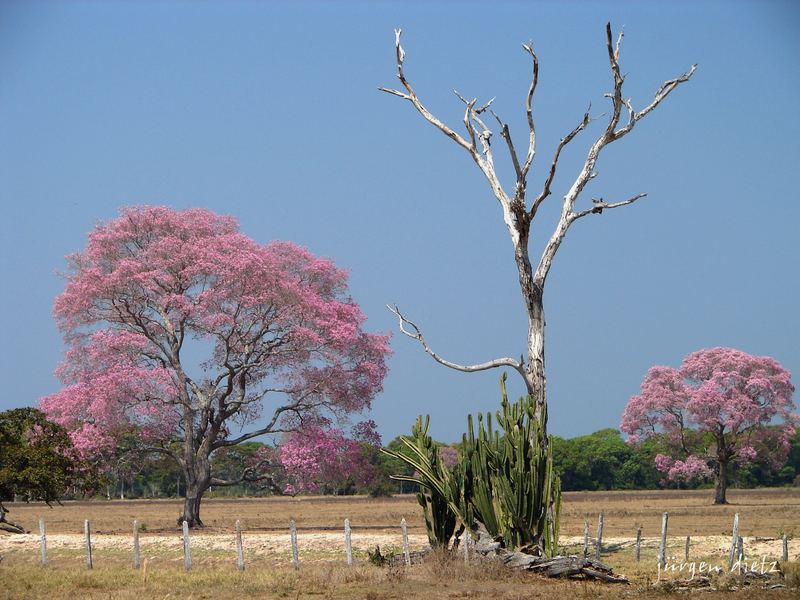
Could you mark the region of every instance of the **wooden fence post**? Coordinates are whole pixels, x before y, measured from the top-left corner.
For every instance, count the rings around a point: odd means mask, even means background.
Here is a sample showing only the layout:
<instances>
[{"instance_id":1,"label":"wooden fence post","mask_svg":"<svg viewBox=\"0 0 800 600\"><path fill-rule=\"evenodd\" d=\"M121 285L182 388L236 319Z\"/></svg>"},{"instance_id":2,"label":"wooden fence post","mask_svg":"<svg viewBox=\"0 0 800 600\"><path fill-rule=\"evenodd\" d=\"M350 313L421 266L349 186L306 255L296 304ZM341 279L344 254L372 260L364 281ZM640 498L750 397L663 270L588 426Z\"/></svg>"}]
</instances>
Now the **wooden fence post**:
<instances>
[{"instance_id":1,"label":"wooden fence post","mask_svg":"<svg viewBox=\"0 0 800 600\"><path fill-rule=\"evenodd\" d=\"M292 550L292 562L294 569L299 569L299 559L298 552L297 535L296 524L293 518L290 522L290 534Z\"/></svg>"},{"instance_id":2,"label":"wooden fence post","mask_svg":"<svg viewBox=\"0 0 800 600\"><path fill-rule=\"evenodd\" d=\"M235 523L236 544L237 556L237 569L241 571L245 571L245 566L243 550L242 534L240 520L237 519Z\"/></svg>"},{"instance_id":3,"label":"wooden fence post","mask_svg":"<svg viewBox=\"0 0 800 600\"><path fill-rule=\"evenodd\" d=\"M668 512L663 512L662 517L661 539L660 541L658 561L662 569L666 567L666 551L667 541L668 519Z\"/></svg>"},{"instance_id":4,"label":"wooden fence post","mask_svg":"<svg viewBox=\"0 0 800 600\"><path fill-rule=\"evenodd\" d=\"M640 562L640 558L641 536L642 530L641 526L637 528L636 540L635 551L635 558L636 562Z\"/></svg>"},{"instance_id":5,"label":"wooden fence post","mask_svg":"<svg viewBox=\"0 0 800 600\"><path fill-rule=\"evenodd\" d=\"M401 523L401 527L403 542L403 553L406 567L411 565L409 546L407 526L406 520L402 517Z\"/></svg>"},{"instance_id":6,"label":"wooden fence post","mask_svg":"<svg viewBox=\"0 0 800 600\"><path fill-rule=\"evenodd\" d=\"M90 527L90 521L85 519L84 524L85 548L85 553L86 565L88 569L93 569L93 564L92 549Z\"/></svg>"},{"instance_id":7,"label":"wooden fence post","mask_svg":"<svg viewBox=\"0 0 800 600\"><path fill-rule=\"evenodd\" d=\"M588 552L589 530L588 519L585 519L584 524L584 532L583 553L584 557L588 556Z\"/></svg>"},{"instance_id":8,"label":"wooden fence post","mask_svg":"<svg viewBox=\"0 0 800 600\"><path fill-rule=\"evenodd\" d=\"M688 562L689 558L690 544L690 536L687 536L686 539L685 543L684 562Z\"/></svg>"},{"instance_id":9,"label":"wooden fence post","mask_svg":"<svg viewBox=\"0 0 800 600\"><path fill-rule=\"evenodd\" d=\"M39 521L40 541L41 553L41 565L44 566L48 565L45 525L44 519L40 518Z\"/></svg>"},{"instance_id":10,"label":"wooden fence post","mask_svg":"<svg viewBox=\"0 0 800 600\"><path fill-rule=\"evenodd\" d=\"M351 529L349 519L345 519L344 522L345 546L348 567L353 565L352 545L351 538Z\"/></svg>"},{"instance_id":11,"label":"wooden fence post","mask_svg":"<svg viewBox=\"0 0 800 600\"><path fill-rule=\"evenodd\" d=\"M788 557L788 540L787 535L788 534L784 533L782 539L782 558L783 562L788 562L789 558Z\"/></svg>"},{"instance_id":12,"label":"wooden fence post","mask_svg":"<svg viewBox=\"0 0 800 600\"><path fill-rule=\"evenodd\" d=\"M192 562L190 544L190 540L188 523L185 519L182 524L183 530L183 542L184 556L185 570L189 572L192 568Z\"/></svg>"},{"instance_id":13,"label":"wooden fence post","mask_svg":"<svg viewBox=\"0 0 800 600\"><path fill-rule=\"evenodd\" d=\"M738 540L739 524L739 514L735 512L733 527L731 545L729 553L729 560L728 567L729 573L733 567L734 559Z\"/></svg>"},{"instance_id":14,"label":"wooden fence post","mask_svg":"<svg viewBox=\"0 0 800 600\"><path fill-rule=\"evenodd\" d=\"M600 512L598 519L597 541L596 544L596 559L599 560L601 556L602 538L603 534L604 520L604 513Z\"/></svg>"},{"instance_id":15,"label":"wooden fence post","mask_svg":"<svg viewBox=\"0 0 800 600\"><path fill-rule=\"evenodd\" d=\"M141 566L140 552L139 533L139 525L138 520L133 520L133 565L135 569L139 569Z\"/></svg>"},{"instance_id":16,"label":"wooden fence post","mask_svg":"<svg viewBox=\"0 0 800 600\"><path fill-rule=\"evenodd\" d=\"M737 542L737 552L738 560L742 562L744 561L744 555L743 538L739 535Z\"/></svg>"}]
</instances>

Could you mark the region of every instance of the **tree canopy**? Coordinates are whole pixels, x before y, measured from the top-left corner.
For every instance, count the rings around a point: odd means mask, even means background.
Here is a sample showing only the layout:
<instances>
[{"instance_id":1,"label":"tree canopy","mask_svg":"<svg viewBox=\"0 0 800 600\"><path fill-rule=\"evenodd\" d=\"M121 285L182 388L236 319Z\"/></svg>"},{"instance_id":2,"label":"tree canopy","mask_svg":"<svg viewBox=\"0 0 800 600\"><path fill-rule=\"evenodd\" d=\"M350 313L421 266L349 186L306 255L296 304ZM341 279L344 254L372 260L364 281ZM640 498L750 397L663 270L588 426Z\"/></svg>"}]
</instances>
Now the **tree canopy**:
<instances>
[{"instance_id":1,"label":"tree canopy","mask_svg":"<svg viewBox=\"0 0 800 600\"><path fill-rule=\"evenodd\" d=\"M187 499L181 519L200 526L199 501L208 486L231 485L265 473L274 464L268 459L247 468L236 480L224 480L211 474L211 453L266 434L282 434L306 426L327 427L369 407L387 372L388 337L363 331L364 315L347 293L347 274L328 259L313 256L309 251L290 242L257 243L240 232L236 219L201 209L176 210L165 207L125 207L118 218L96 225L84 250L70 256L66 289L56 300L54 313L69 349L57 373L65 385L60 392L42 399L41 406L49 416L66 427L82 453L102 456L115 451L124 434L133 432L145 450L171 456L182 468Z\"/></svg>"},{"instance_id":2,"label":"tree canopy","mask_svg":"<svg viewBox=\"0 0 800 600\"><path fill-rule=\"evenodd\" d=\"M678 369L667 366L656 366L649 369L642 384L640 394L631 398L623 414L621 427L632 443L662 433L666 451L655 456L656 467L670 480L688 481L698 478L714 478L717 482L715 503L724 503L729 474L728 465L745 465L761 457L777 469L786 461L798 416L792 412L795 406L792 400L794 389L790 373L771 357L753 356L733 348L711 348L689 354Z\"/></svg>"},{"instance_id":3,"label":"tree canopy","mask_svg":"<svg viewBox=\"0 0 800 600\"><path fill-rule=\"evenodd\" d=\"M48 503L57 501L64 496L70 486L86 486L92 483L93 472L88 465L81 461L65 429L59 425L47 420L43 412L34 408L19 408L0 413L0 529L20 533L24 531L21 526L6 519L7 510L1 500L18 498L28 501L43 501Z\"/></svg>"}]
</instances>

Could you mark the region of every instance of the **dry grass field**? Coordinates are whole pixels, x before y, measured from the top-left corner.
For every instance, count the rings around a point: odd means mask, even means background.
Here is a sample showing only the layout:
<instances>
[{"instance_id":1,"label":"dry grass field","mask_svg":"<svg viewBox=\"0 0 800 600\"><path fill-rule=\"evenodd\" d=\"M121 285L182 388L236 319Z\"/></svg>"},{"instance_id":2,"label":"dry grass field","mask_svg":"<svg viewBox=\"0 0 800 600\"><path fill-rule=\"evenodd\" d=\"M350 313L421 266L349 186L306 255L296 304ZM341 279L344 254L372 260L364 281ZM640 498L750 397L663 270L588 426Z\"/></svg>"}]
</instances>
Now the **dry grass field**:
<instances>
[{"instance_id":1,"label":"dry grass field","mask_svg":"<svg viewBox=\"0 0 800 600\"><path fill-rule=\"evenodd\" d=\"M11 517L35 531L40 516L47 522L49 567L39 567L38 534L15 536L0 534L0 598L230 598L234 597L364 599L415 598L593 598L664 597L665 592L650 585L658 578L656 559L661 513L670 512L668 554L682 560L686 535L691 536L690 561L724 564L734 513L738 512L748 560L780 558L780 534L785 531L791 538L787 583L795 586L800 576L796 560L800 554L800 489L731 490L729 506L712 506L710 491L590 492L565 494L562 516L562 542L567 552L580 552L584 519L589 519L591 535L595 536L597 515L602 509L605 519L603 560L631 579L631 586L548 580L525 573L512 573L494 564L466 567L462 561L440 557L408 569L374 567L367 562L367 551L379 544L384 552L400 552L399 521L408 520L412 550L427 547L421 512L413 496L374 499L361 497L321 498L209 499L201 510L207 527L192 534L193 571L183 571L182 541L175 523L181 502L169 500L68 502L61 506L11 504ZM242 574L235 570L233 523L237 518L243 523L247 570ZM138 571L131 568L131 522L135 517L142 524L141 545L145 567ZM798 598L796 587L771 590L741 589L735 598ZM83 556L83 520L92 521L95 569L87 571ZM352 522L355 565L349 569L344 562L342 521L346 517ZM291 569L288 520L297 521L301 570ZM633 540L637 526L643 527L642 562L633 561ZM728 597L730 592L705 592L702 598ZM740 587L734 577L722 585Z\"/></svg>"}]
</instances>

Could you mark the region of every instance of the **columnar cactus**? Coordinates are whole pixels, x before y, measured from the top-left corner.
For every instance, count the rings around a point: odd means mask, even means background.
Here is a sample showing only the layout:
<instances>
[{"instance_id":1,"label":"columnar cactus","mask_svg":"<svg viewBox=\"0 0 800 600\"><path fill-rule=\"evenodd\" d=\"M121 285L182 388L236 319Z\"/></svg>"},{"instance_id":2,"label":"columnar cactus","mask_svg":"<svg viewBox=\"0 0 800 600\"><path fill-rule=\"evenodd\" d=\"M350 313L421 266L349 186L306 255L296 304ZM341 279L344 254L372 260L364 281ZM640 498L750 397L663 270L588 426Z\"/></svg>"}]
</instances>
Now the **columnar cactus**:
<instances>
[{"instance_id":1,"label":"columnar cactus","mask_svg":"<svg viewBox=\"0 0 800 600\"><path fill-rule=\"evenodd\" d=\"M556 554L561 495L559 478L554 474L551 446L545 438L546 412L541 420L537 419L535 401L530 397L524 397L512 404L508 401L504 375L501 379L501 410L496 412L497 430L493 429L491 413L478 414L476 429L472 417L468 415L468 430L463 437L463 451L459 463L451 471L442 464L437 450L428 434L429 417L418 417L410 438L401 438L409 453L385 452L402 460L415 468L415 475L394 477L418 483L422 489L417 498L423 507L431 546L447 546L454 533L457 519L471 532L483 525L489 534L509 548L526 548L549 555Z\"/></svg>"},{"instance_id":2,"label":"columnar cactus","mask_svg":"<svg viewBox=\"0 0 800 600\"><path fill-rule=\"evenodd\" d=\"M447 547L455 531L457 520L462 513L458 505L461 496L460 485L462 478L450 472L441 459L439 451L428 433L430 417L426 416L424 420L420 415L412 428L412 436L400 438L407 449L407 454L384 449L385 453L400 459L412 466L416 471L414 476L393 476L398 480L405 480L418 483L421 489L417 494L417 499L423 510L429 541L432 547Z\"/></svg>"},{"instance_id":3,"label":"columnar cactus","mask_svg":"<svg viewBox=\"0 0 800 600\"><path fill-rule=\"evenodd\" d=\"M475 522L481 522L491 535L503 541L508 548L537 547L547 554L555 553L558 536L558 519L560 512L560 479L554 475L551 446L545 439L545 423L535 418L535 403L531 397L524 397L512 404L508 401L504 375L501 379L501 409L496 414L498 430L493 430L491 414L487 414L485 427L483 415L478 414L477 433L473 427L472 417L468 417L468 432L463 437L464 459L470 466L465 475L472 480L464 485L464 489L470 489ZM467 523L471 528L475 523Z\"/></svg>"}]
</instances>

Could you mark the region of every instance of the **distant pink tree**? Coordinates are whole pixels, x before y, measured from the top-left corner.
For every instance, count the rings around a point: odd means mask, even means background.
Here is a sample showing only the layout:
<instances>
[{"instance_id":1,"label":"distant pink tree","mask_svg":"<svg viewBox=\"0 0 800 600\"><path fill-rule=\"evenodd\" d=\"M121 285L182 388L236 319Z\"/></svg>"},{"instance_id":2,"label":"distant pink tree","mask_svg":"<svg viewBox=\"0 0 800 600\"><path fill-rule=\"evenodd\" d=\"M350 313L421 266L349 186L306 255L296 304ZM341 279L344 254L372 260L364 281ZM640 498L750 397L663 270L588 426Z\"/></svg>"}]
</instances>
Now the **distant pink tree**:
<instances>
[{"instance_id":1,"label":"distant pink tree","mask_svg":"<svg viewBox=\"0 0 800 600\"><path fill-rule=\"evenodd\" d=\"M287 241L260 245L240 232L236 220L201 209L180 210L147 206L124 208L119 218L95 226L83 251L70 256L66 288L55 302L54 314L69 349L57 373L65 385L61 391L40 401L48 416L68 428L77 447L87 454L116 453L123 438L134 435L143 450L170 455L182 467L187 494L181 518L193 526L201 526L200 501L208 487L240 483L213 477L210 459L212 452L267 434L285 434L306 425L323 428L369 407L387 372L388 337L363 331L365 317L347 293L347 275L330 260L316 257L305 249ZM242 477L255 477L257 469L250 465Z\"/></svg>"},{"instance_id":2,"label":"distant pink tree","mask_svg":"<svg viewBox=\"0 0 800 600\"><path fill-rule=\"evenodd\" d=\"M376 430L374 421L365 421L354 426L351 437L346 437L341 429L324 429L320 427L308 427L289 434L280 448L280 460L289 479L288 493L305 492L331 492L346 487L350 484L364 486L372 482L378 473L371 459L375 458L381 445L381 439Z\"/></svg>"},{"instance_id":3,"label":"distant pink tree","mask_svg":"<svg viewBox=\"0 0 800 600\"><path fill-rule=\"evenodd\" d=\"M680 481L714 477L716 481L715 504L725 504L730 464L745 464L757 458L766 459L776 468L785 463L798 418L794 413L793 392L790 373L772 358L755 356L730 348L711 348L688 354L679 369L666 366L655 366L649 369L642 384L640 394L631 398L623 413L621 428L628 436L628 442L633 443L659 433L666 444L666 453L655 456L655 465L669 480Z\"/></svg>"},{"instance_id":4,"label":"distant pink tree","mask_svg":"<svg viewBox=\"0 0 800 600\"><path fill-rule=\"evenodd\" d=\"M446 468L451 469L456 466L459 462L459 454L457 449L450 446L441 446L439 449L439 457Z\"/></svg>"}]
</instances>

